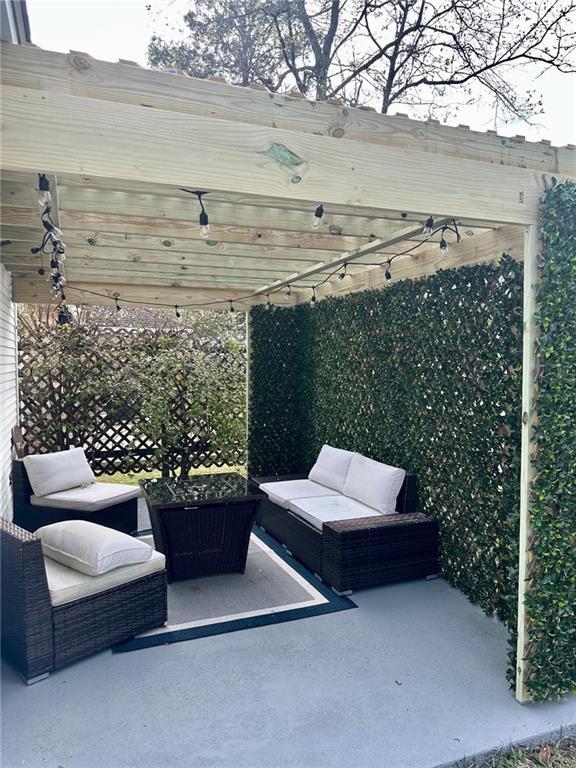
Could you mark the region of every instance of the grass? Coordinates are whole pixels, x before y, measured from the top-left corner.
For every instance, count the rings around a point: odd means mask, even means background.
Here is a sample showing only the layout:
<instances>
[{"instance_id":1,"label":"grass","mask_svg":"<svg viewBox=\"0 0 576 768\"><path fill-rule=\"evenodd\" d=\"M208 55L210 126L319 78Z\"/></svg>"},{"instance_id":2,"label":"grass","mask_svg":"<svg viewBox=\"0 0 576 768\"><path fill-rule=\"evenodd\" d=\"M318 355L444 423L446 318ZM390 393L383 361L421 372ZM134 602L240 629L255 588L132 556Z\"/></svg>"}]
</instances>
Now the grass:
<instances>
[{"instance_id":1,"label":"grass","mask_svg":"<svg viewBox=\"0 0 576 768\"><path fill-rule=\"evenodd\" d=\"M505 754L497 754L480 763L475 763L468 768L576 768L576 740L570 739L565 739L553 745L547 745L540 747L515 749Z\"/></svg>"},{"instance_id":2,"label":"grass","mask_svg":"<svg viewBox=\"0 0 576 768\"><path fill-rule=\"evenodd\" d=\"M101 475L97 477L97 482L116 483L121 483L133 485L137 485L140 480L158 478L162 476L160 471L144 471L137 473L116 473L112 475ZM237 472L243 475L247 474L245 466L223 467L214 466L209 468L203 467L196 469L190 470L190 476L205 474L210 474L230 472Z\"/></svg>"}]
</instances>

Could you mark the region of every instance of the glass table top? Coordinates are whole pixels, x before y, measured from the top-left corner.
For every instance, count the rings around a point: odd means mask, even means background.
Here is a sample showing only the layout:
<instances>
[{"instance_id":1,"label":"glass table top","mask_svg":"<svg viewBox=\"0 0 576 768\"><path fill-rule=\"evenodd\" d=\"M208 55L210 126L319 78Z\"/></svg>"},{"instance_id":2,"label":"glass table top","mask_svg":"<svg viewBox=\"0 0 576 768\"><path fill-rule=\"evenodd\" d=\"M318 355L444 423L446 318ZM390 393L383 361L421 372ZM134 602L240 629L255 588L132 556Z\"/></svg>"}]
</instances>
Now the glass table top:
<instances>
[{"instance_id":1,"label":"glass table top","mask_svg":"<svg viewBox=\"0 0 576 768\"><path fill-rule=\"evenodd\" d=\"M221 499L233 499L263 494L256 485L248 479L237 473L216 473L214 474L198 475L186 478L173 477L144 480L140 484L149 503L155 506L175 506L193 503L206 503Z\"/></svg>"}]
</instances>

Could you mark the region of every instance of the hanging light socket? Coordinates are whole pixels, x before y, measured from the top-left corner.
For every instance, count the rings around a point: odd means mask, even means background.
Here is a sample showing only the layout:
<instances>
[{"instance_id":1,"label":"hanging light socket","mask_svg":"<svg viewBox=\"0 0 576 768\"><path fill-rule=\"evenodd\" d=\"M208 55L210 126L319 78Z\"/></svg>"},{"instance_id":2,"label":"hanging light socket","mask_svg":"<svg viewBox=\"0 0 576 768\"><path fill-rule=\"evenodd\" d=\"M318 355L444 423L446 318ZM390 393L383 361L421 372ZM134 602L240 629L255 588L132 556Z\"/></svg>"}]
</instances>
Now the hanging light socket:
<instances>
[{"instance_id":1,"label":"hanging light socket","mask_svg":"<svg viewBox=\"0 0 576 768\"><path fill-rule=\"evenodd\" d=\"M434 225L434 221L432 216L431 216L426 219L423 229L423 234L427 235L432 234Z\"/></svg>"},{"instance_id":2,"label":"hanging light socket","mask_svg":"<svg viewBox=\"0 0 576 768\"><path fill-rule=\"evenodd\" d=\"M199 215L200 235L203 239L208 239L211 233L208 215L204 207L203 198L207 191L193 190L185 188L180 188L180 190L196 196L200 205L201 210Z\"/></svg>"},{"instance_id":3,"label":"hanging light socket","mask_svg":"<svg viewBox=\"0 0 576 768\"><path fill-rule=\"evenodd\" d=\"M385 268L385 278L386 280L390 280L392 279L392 275L390 269L391 265L391 261L390 260L386 263Z\"/></svg>"}]
</instances>

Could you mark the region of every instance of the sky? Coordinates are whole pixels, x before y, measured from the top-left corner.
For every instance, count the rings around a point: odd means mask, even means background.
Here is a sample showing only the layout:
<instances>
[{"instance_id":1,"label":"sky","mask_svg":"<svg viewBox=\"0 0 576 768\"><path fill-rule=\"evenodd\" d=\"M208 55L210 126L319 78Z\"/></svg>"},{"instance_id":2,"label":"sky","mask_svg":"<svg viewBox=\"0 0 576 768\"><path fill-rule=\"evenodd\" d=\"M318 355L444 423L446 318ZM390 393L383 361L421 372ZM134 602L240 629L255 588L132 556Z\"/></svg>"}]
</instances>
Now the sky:
<instances>
[{"instance_id":1,"label":"sky","mask_svg":"<svg viewBox=\"0 0 576 768\"><path fill-rule=\"evenodd\" d=\"M73 50L90 54L95 58L110 61L129 59L146 67L146 49L152 34L157 33L173 39L190 0L80 0L27 0L33 42L45 49L66 52ZM576 143L576 75L562 75L554 71L549 71L529 85L543 94L545 113L537 117L537 125L530 126L519 121L497 127L502 135L523 135L530 140L548 139L556 146ZM491 113L474 108L465 108L460 111L453 124L464 123L475 130L485 131L494 127ZM406 106L401 106L398 111L407 112Z\"/></svg>"}]
</instances>

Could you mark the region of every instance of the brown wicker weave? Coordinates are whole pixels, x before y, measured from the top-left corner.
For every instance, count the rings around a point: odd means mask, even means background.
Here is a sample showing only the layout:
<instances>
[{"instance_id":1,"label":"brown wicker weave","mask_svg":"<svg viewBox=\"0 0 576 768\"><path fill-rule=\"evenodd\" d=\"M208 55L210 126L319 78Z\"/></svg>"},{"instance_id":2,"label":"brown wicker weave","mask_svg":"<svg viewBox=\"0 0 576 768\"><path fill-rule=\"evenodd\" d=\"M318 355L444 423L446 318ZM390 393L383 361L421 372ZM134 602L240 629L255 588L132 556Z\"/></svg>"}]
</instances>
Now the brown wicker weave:
<instances>
[{"instance_id":1,"label":"brown wicker weave","mask_svg":"<svg viewBox=\"0 0 576 768\"><path fill-rule=\"evenodd\" d=\"M137 499L132 499L95 512L89 512L60 508L39 506L30 504L30 497L33 492L22 460L15 460L12 466L12 475L14 522L21 527L32 532L43 526L62 521L76 519L86 520L130 534L137 530Z\"/></svg>"},{"instance_id":2,"label":"brown wicker weave","mask_svg":"<svg viewBox=\"0 0 576 768\"><path fill-rule=\"evenodd\" d=\"M167 597L166 570L160 571L85 598L53 607L50 599L40 540L29 532L0 517L1 592L1 635L2 655L17 669L28 683L45 676L50 672L148 629L163 625L167 618Z\"/></svg>"},{"instance_id":3,"label":"brown wicker weave","mask_svg":"<svg viewBox=\"0 0 576 768\"><path fill-rule=\"evenodd\" d=\"M439 572L438 555L438 523L415 510L417 503L415 475L408 475L397 500L398 515L373 517L326 523L321 531L290 511L277 505L265 498L260 507L256 522L284 545L299 560L340 593L394 581L435 575ZM260 483L302 478L302 476L255 478L254 482Z\"/></svg>"},{"instance_id":4,"label":"brown wicker weave","mask_svg":"<svg viewBox=\"0 0 576 768\"><path fill-rule=\"evenodd\" d=\"M208 503L194 504L187 506L156 506L145 492L145 497L148 505L156 549L165 555L169 582L228 572L244 573L251 531L262 496Z\"/></svg>"}]
</instances>

